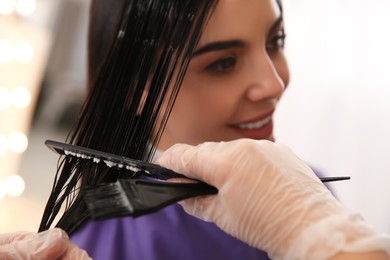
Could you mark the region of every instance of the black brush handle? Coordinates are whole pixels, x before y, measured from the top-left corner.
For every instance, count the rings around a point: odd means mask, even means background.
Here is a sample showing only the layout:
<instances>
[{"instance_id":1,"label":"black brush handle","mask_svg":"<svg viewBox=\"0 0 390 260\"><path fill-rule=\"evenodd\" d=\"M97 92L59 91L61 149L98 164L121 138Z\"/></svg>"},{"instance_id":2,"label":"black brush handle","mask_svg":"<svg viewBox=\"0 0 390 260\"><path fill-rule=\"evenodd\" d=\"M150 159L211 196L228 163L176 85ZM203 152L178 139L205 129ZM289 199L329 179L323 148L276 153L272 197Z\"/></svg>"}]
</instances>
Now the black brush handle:
<instances>
[{"instance_id":1,"label":"black brush handle","mask_svg":"<svg viewBox=\"0 0 390 260\"><path fill-rule=\"evenodd\" d=\"M193 197L204 195L209 195L218 193L218 190L214 187L202 182L184 183L178 183L144 180L120 180L120 181L125 191L133 190L133 194L127 193L133 197L129 198L134 209L134 216L137 216L154 212L164 207L176 202Z\"/></svg>"},{"instance_id":2,"label":"black brush handle","mask_svg":"<svg viewBox=\"0 0 390 260\"><path fill-rule=\"evenodd\" d=\"M339 177L320 177L320 180L323 182L330 182L337 181L348 180L351 178L348 176L341 176Z\"/></svg>"}]
</instances>

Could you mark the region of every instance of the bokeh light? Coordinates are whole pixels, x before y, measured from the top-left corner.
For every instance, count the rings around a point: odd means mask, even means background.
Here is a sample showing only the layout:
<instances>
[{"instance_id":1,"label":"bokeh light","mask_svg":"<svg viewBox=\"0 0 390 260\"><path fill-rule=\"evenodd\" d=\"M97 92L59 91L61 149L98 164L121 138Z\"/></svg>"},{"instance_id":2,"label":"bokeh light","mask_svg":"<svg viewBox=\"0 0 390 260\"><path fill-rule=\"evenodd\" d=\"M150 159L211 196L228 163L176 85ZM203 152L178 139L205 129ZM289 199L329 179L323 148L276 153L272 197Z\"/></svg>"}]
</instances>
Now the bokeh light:
<instances>
[{"instance_id":1,"label":"bokeh light","mask_svg":"<svg viewBox=\"0 0 390 260\"><path fill-rule=\"evenodd\" d=\"M19 0L16 8L19 14L23 16L27 16L33 14L36 8L36 1L34 0Z\"/></svg>"},{"instance_id":2,"label":"bokeh light","mask_svg":"<svg viewBox=\"0 0 390 260\"><path fill-rule=\"evenodd\" d=\"M4 197L6 193L6 186L4 181L0 179L0 199Z\"/></svg>"},{"instance_id":3,"label":"bokeh light","mask_svg":"<svg viewBox=\"0 0 390 260\"><path fill-rule=\"evenodd\" d=\"M16 197L20 196L24 191L25 187L25 183L22 177L18 175L11 175L6 178L5 183L6 192L9 196Z\"/></svg>"},{"instance_id":4,"label":"bokeh light","mask_svg":"<svg viewBox=\"0 0 390 260\"><path fill-rule=\"evenodd\" d=\"M0 86L0 111L3 110L7 110L11 103L11 94L7 88Z\"/></svg>"},{"instance_id":5,"label":"bokeh light","mask_svg":"<svg viewBox=\"0 0 390 260\"><path fill-rule=\"evenodd\" d=\"M0 14L2 14L6 15L10 14L15 11L16 5L16 0L0 0Z\"/></svg>"},{"instance_id":6,"label":"bokeh light","mask_svg":"<svg viewBox=\"0 0 390 260\"><path fill-rule=\"evenodd\" d=\"M12 103L15 107L20 108L24 108L26 107L30 104L31 100L31 95L30 91L23 87L17 87L12 90Z\"/></svg>"},{"instance_id":7,"label":"bokeh light","mask_svg":"<svg viewBox=\"0 0 390 260\"><path fill-rule=\"evenodd\" d=\"M0 39L0 64L6 64L11 62L13 58L14 49L12 45L9 41Z\"/></svg>"},{"instance_id":8,"label":"bokeh light","mask_svg":"<svg viewBox=\"0 0 390 260\"><path fill-rule=\"evenodd\" d=\"M2 134L0 134L0 156L4 155L8 150L8 140L6 136Z\"/></svg>"},{"instance_id":9,"label":"bokeh light","mask_svg":"<svg viewBox=\"0 0 390 260\"><path fill-rule=\"evenodd\" d=\"M29 43L22 41L16 44L14 48L14 56L17 61L21 63L27 63L31 61L33 56L33 47Z\"/></svg>"},{"instance_id":10,"label":"bokeh light","mask_svg":"<svg viewBox=\"0 0 390 260\"><path fill-rule=\"evenodd\" d=\"M28 143L28 139L24 133L19 132L15 132L11 134L8 139L8 145L10 150L16 153L22 153L27 149Z\"/></svg>"}]
</instances>

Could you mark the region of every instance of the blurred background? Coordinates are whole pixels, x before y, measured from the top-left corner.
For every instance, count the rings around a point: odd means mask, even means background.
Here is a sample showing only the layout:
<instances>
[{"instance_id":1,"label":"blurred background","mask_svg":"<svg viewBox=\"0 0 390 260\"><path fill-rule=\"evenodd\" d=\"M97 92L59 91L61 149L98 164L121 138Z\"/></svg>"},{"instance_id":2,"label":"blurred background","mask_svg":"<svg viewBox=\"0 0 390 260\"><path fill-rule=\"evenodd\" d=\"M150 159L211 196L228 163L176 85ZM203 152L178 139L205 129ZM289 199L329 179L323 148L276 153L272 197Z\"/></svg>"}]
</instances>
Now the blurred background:
<instances>
[{"instance_id":1,"label":"blurred background","mask_svg":"<svg viewBox=\"0 0 390 260\"><path fill-rule=\"evenodd\" d=\"M276 115L276 141L290 146L306 161L329 176L348 175L352 180L332 184L335 192L343 203L360 212L378 231L390 233L390 190L387 186L390 181L390 72L390 2L386 0L284 0L287 40L286 49L292 76L291 83L282 100ZM88 18L89 0L0 0L0 232L23 230L36 231L54 178L58 157L43 145L46 139L64 141L73 119L79 108L85 92L86 58L86 38Z\"/></svg>"}]
</instances>

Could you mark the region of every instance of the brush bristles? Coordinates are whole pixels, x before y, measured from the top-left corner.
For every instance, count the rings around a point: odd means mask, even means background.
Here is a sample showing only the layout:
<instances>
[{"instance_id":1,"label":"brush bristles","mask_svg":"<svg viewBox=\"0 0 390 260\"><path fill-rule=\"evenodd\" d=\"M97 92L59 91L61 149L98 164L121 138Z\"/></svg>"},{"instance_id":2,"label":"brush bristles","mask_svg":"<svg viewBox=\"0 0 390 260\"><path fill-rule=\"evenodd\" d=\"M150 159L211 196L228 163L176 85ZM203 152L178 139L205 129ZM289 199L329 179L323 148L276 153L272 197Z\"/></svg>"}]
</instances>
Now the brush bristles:
<instances>
[{"instance_id":1,"label":"brush bristles","mask_svg":"<svg viewBox=\"0 0 390 260\"><path fill-rule=\"evenodd\" d=\"M98 186L85 189L83 196L87 206L92 218L97 219L103 219L111 217L116 217L128 215L132 215L134 211L132 205L129 201L129 198L123 190L121 185L118 181L114 183L109 183Z\"/></svg>"}]
</instances>

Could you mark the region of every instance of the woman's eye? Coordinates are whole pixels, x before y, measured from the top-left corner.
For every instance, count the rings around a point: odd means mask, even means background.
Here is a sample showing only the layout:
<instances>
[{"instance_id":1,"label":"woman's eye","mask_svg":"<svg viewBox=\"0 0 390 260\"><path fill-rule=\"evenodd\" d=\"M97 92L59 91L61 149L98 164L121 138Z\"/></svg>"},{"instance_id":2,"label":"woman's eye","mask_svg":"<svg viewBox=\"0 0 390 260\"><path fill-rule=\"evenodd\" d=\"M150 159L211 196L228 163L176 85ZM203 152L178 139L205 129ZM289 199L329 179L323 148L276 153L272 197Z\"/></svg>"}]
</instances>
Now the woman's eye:
<instances>
[{"instance_id":1,"label":"woman's eye","mask_svg":"<svg viewBox=\"0 0 390 260\"><path fill-rule=\"evenodd\" d=\"M284 31L279 31L278 34L273 37L267 44L267 48L268 50L277 49L283 49L285 44L286 34L285 35Z\"/></svg>"},{"instance_id":2,"label":"woman's eye","mask_svg":"<svg viewBox=\"0 0 390 260\"><path fill-rule=\"evenodd\" d=\"M205 68L206 71L218 73L228 72L232 70L236 62L236 58L232 56L231 57L227 57L216 61L212 63Z\"/></svg>"}]
</instances>

